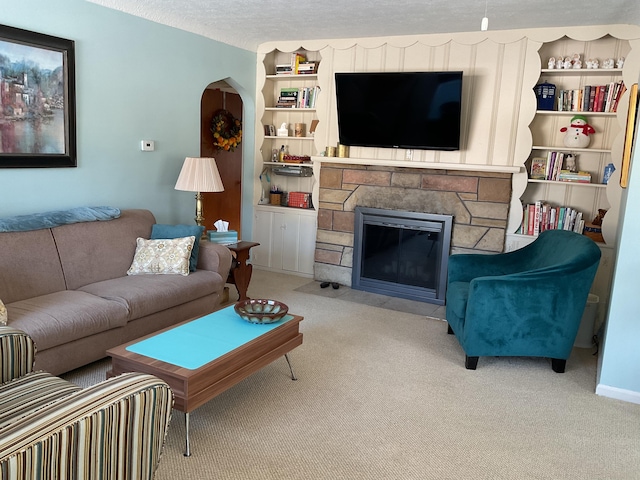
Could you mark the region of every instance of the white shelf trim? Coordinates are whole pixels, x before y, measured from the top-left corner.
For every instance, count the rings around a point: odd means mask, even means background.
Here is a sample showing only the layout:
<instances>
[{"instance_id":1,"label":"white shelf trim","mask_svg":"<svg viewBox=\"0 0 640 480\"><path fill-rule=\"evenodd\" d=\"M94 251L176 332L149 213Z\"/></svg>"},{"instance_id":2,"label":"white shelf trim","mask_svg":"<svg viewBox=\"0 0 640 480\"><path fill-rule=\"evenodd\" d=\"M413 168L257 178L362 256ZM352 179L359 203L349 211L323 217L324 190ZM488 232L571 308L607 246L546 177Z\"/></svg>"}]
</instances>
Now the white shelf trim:
<instances>
[{"instance_id":1,"label":"white shelf trim","mask_svg":"<svg viewBox=\"0 0 640 480\"><path fill-rule=\"evenodd\" d=\"M314 108L302 108L274 107L267 107L266 106L265 111L269 111L288 112L314 112L317 110Z\"/></svg>"},{"instance_id":2,"label":"white shelf trim","mask_svg":"<svg viewBox=\"0 0 640 480\"><path fill-rule=\"evenodd\" d=\"M539 236L537 235L532 235L517 233L507 233L507 237L508 236L515 238L530 239L534 240ZM615 247L613 246L605 243L599 242L595 242L598 247L602 249L612 249Z\"/></svg>"},{"instance_id":3,"label":"white shelf trim","mask_svg":"<svg viewBox=\"0 0 640 480\"><path fill-rule=\"evenodd\" d=\"M516 166L482 165L476 164L462 164L440 163L394 160L391 159L385 160L361 158L341 157L312 156L312 162L323 163L349 164L379 166L403 167L425 169L453 170L466 171L480 171L506 173L518 173L522 167Z\"/></svg>"},{"instance_id":4,"label":"white shelf trim","mask_svg":"<svg viewBox=\"0 0 640 480\"><path fill-rule=\"evenodd\" d=\"M310 162L304 163L284 162L272 162L266 161L262 163L264 164L262 165L267 165L288 166L296 166L312 168L313 166Z\"/></svg>"},{"instance_id":5,"label":"white shelf trim","mask_svg":"<svg viewBox=\"0 0 640 480\"><path fill-rule=\"evenodd\" d=\"M280 75L270 74L265 76L267 79L276 80L298 80L313 79L317 79L318 75L316 74L293 74L285 75L287 74Z\"/></svg>"},{"instance_id":6,"label":"white shelf trim","mask_svg":"<svg viewBox=\"0 0 640 480\"><path fill-rule=\"evenodd\" d=\"M535 115L577 115L600 116L616 116L618 112L601 112L579 111L569 111L547 110L537 110Z\"/></svg>"},{"instance_id":7,"label":"white shelf trim","mask_svg":"<svg viewBox=\"0 0 640 480\"><path fill-rule=\"evenodd\" d=\"M253 207L259 210L263 210L281 213L287 211L306 216L315 217L317 213L315 208L309 209L285 206L270 204L258 204Z\"/></svg>"},{"instance_id":8,"label":"white shelf trim","mask_svg":"<svg viewBox=\"0 0 640 480\"><path fill-rule=\"evenodd\" d=\"M314 137L308 137L282 136L266 136L263 138L268 139L273 139L292 140L314 140Z\"/></svg>"},{"instance_id":9,"label":"white shelf trim","mask_svg":"<svg viewBox=\"0 0 640 480\"><path fill-rule=\"evenodd\" d=\"M571 148L563 146L548 146L534 145L531 150L547 150L569 152L594 153L611 153L610 149L583 148Z\"/></svg>"},{"instance_id":10,"label":"white shelf trim","mask_svg":"<svg viewBox=\"0 0 640 480\"><path fill-rule=\"evenodd\" d=\"M594 69L581 68L583 69L541 69L541 74L568 75L581 75L585 76L594 75L622 75L623 70L618 68L606 69L602 68Z\"/></svg>"},{"instance_id":11,"label":"white shelf trim","mask_svg":"<svg viewBox=\"0 0 640 480\"><path fill-rule=\"evenodd\" d=\"M568 187L581 187L602 188L606 188L608 184L588 183L572 182L560 181L548 180L528 179L528 183L540 183L549 184L560 185Z\"/></svg>"}]
</instances>

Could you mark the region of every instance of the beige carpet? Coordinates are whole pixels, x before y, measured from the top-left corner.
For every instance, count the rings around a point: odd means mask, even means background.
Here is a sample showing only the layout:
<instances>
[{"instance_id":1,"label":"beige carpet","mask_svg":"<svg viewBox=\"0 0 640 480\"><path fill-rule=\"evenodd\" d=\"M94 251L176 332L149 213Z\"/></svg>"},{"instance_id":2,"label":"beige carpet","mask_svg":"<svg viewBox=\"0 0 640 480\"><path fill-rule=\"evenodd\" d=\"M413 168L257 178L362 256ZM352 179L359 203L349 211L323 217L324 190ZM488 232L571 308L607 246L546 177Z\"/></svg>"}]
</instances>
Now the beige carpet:
<instances>
[{"instance_id":1,"label":"beige carpet","mask_svg":"<svg viewBox=\"0 0 640 480\"><path fill-rule=\"evenodd\" d=\"M596 359L588 349L574 349L564 374L553 373L549 360L520 358L481 358L476 372L464 369L464 356L454 336L447 335L444 321L296 290L308 284L309 279L255 270L248 294L255 298L275 298L288 304L292 312L303 315L304 343L290 354L298 380L292 382L285 359L274 362L191 414L192 457L184 458L184 416L175 411L157 476L157 480L208 479L640 479L640 406L594 395ZM66 375L83 386L103 379L109 362L104 361Z\"/></svg>"}]
</instances>

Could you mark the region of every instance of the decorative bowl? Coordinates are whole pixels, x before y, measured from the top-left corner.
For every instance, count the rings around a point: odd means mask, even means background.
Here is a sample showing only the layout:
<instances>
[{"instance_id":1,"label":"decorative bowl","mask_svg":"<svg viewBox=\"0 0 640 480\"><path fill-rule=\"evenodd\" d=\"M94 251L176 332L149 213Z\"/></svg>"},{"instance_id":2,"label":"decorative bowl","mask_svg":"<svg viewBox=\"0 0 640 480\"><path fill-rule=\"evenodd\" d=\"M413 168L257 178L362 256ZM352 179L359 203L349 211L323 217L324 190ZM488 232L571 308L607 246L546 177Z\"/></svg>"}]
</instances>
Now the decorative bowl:
<instances>
[{"instance_id":1,"label":"decorative bowl","mask_svg":"<svg viewBox=\"0 0 640 480\"><path fill-rule=\"evenodd\" d=\"M233 308L240 317L249 322L259 324L265 324L277 322L283 318L288 312L288 306L276 300L262 299L247 299L236 303Z\"/></svg>"}]
</instances>

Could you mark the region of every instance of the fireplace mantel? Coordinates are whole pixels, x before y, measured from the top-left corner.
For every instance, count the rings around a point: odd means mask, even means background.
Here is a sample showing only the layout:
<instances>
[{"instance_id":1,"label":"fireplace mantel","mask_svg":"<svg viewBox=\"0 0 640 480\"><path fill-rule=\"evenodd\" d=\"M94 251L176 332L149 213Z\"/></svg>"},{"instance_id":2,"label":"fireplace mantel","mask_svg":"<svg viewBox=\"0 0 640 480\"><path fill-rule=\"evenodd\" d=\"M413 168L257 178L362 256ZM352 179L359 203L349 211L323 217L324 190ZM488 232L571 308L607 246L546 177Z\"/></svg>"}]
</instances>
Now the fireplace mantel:
<instances>
[{"instance_id":1,"label":"fireplace mantel","mask_svg":"<svg viewBox=\"0 0 640 480\"><path fill-rule=\"evenodd\" d=\"M498 173L518 173L521 167L517 166L474 164L438 163L400 160L386 159L373 159L363 158L341 157L314 156L310 158L315 163L351 164L358 165L384 166L426 169L430 169L487 172Z\"/></svg>"}]
</instances>

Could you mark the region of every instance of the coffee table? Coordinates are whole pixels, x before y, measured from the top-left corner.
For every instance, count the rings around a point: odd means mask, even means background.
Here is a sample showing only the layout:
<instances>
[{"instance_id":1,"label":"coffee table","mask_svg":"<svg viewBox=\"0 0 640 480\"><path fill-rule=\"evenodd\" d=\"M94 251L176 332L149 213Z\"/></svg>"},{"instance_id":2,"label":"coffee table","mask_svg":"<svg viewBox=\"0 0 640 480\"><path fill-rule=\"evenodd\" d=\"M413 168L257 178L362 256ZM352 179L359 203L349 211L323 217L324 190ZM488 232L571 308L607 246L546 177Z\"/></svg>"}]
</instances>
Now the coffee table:
<instances>
[{"instance_id":1,"label":"coffee table","mask_svg":"<svg viewBox=\"0 0 640 480\"><path fill-rule=\"evenodd\" d=\"M254 324L241 319L235 312L232 305L213 313L183 322L108 350L106 354L112 358L112 368L107 374L107 378L127 372L140 372L155 375L168 383L174 394L174 408L185 413L185 456L191 456L189 436L189 413L273 361L283 355L288 364L292 380L297 380L287 353L302 344L303 336L299 329L299 324L303 317L289 314L279 321L271 324Z\"/></svg>"}]
</instances>

